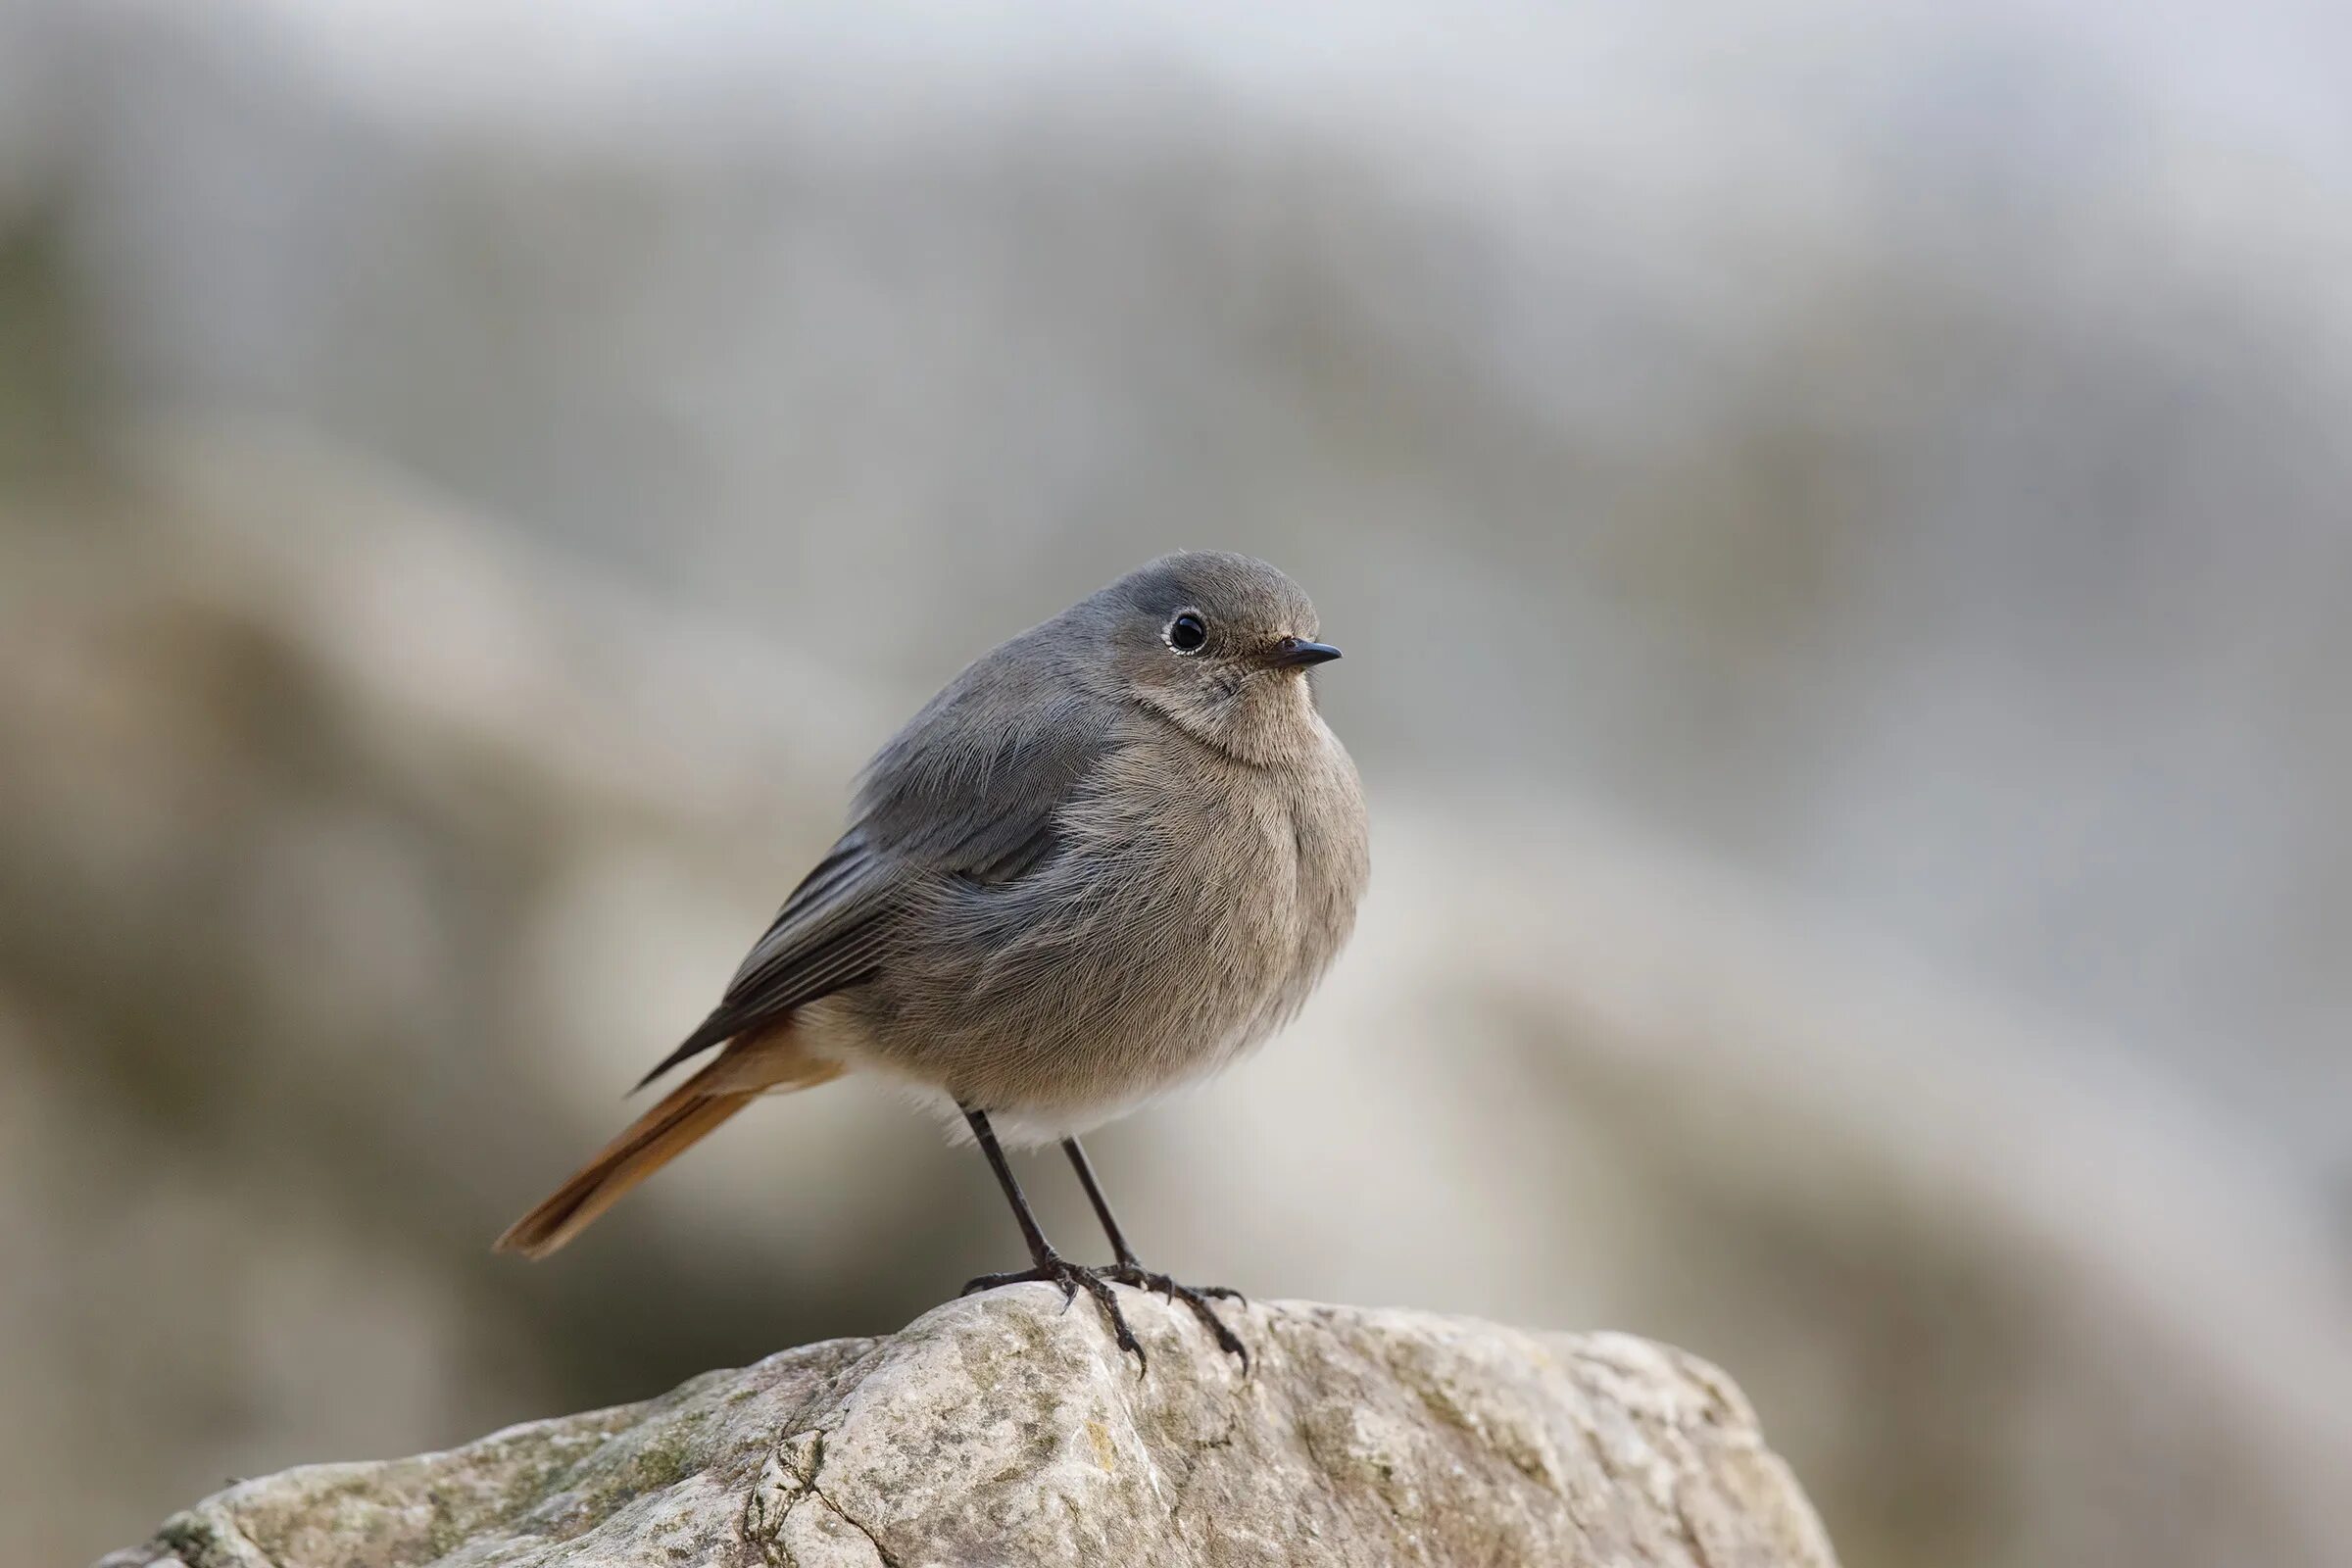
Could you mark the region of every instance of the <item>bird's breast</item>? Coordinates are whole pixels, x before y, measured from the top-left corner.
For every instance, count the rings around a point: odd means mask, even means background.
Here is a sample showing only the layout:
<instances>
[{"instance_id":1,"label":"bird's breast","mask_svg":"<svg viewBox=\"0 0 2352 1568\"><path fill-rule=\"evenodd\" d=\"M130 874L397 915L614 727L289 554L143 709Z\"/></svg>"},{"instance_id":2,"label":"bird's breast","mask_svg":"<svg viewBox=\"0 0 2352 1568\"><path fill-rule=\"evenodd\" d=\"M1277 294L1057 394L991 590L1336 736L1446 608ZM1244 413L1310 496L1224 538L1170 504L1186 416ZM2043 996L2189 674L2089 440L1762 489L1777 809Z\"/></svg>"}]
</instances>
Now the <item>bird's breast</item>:
<instances>
[{"instance_id":1,"label":"bird's breast","mask_svg":"<svg viewBox=\"0 0 2352 1568\"><path fill-rule=\"evenodd\" d=\"M1270 771L1198 751L1137 749L1121 757L1059 816L1054 858L1008 886L952 886L908 923L907 941L858 1009L873 1049L904 1073L936 1081L966 1102L994 1109L1120 1107L1219 1068L1263 1040L1299 1005L1348 934L1363 879L1363 812L1349 764Z\"/></svg>"}]
</instances>

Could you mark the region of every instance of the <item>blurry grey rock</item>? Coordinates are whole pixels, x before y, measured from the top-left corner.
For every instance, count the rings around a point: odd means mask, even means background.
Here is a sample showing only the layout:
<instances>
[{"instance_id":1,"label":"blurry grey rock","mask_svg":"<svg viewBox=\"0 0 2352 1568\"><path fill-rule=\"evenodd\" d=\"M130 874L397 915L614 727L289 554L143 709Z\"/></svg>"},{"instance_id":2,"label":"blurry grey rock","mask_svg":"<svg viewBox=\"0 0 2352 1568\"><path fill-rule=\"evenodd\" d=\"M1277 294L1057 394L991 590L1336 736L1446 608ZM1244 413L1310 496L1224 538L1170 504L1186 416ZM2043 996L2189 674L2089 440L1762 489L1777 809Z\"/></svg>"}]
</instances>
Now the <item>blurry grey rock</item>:
<instances>
[{"instance_id":1,"label":"blurry grey rock","mask_svg":"<svg viewBox=\"0 0 2352 1568\"><path fill-rule=\"evenodd\" d=\"M1689 1355L1620 1334L1533 1335L1454 1317L1293 1303L1254 1304L1241 1315L1257 1357L1247 1375L1162 1301L1122 1295L1152 1358L1146 1378L1114 1351L1088 1302L1066 1311L1049 1287L1029 1286L949 1304L887 1339L830 1341L699 1378L648 1403L519 1426L449 1452L388 1462L311 1466L237 1486L168 1521L153 1544L109 1556L100 1568L385 1568L423 1564L762 1563L833 1568L948 1563L1357 1564L1533 1563L1829 1568L1835 1559L1813 1512L1724 1376Z\"/></svg>"}]
</instances>

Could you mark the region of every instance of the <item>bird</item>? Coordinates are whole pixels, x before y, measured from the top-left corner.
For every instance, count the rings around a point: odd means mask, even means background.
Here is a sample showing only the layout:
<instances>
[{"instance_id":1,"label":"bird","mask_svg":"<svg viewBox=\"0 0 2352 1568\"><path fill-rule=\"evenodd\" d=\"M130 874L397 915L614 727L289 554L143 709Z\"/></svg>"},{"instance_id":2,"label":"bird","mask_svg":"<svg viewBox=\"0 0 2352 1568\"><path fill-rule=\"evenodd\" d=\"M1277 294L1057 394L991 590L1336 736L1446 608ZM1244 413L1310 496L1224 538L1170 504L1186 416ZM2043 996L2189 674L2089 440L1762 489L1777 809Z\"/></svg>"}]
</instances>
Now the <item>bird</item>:
<instances>
[{"instance_id":1,"label":"bird","mask_svg":"<svg viewBox=\"0 0 2352 1568\"><path fill-rule=\"evenodd\" d=\"M1319 710L1311 671L1338 658L1306 594L1282 570L1241 554L1187 550L1150 562L970 662L879 750L858 780L845 832L788 897L708 1015L637 1087L702 1056L710 1057L496 1241L497 1249L540 1259L564 1246L631 1189L760 1097L813 1088L854 1072L871 1074L907 1094L983 1152L1022 1233L1030 1266L970 1281L965 1293L1035 1280L1095 1298L1120 1351L1145 1359L1111 1286L1152 1290L1186 1304L1223 1349L1248 1362L1248 1350L1211 1303L1239 1293L1185 1285L1144 1266L1120 1227L1079 1140L1083 1133L1242 1059L1295 1015L1348 938L1369 873L1368 824L1357 769ZM1078 1264L1048 1243L1003 1152L1059 1143L1115 1254L1107 1268Z\"/></svg>"}]
</instances>

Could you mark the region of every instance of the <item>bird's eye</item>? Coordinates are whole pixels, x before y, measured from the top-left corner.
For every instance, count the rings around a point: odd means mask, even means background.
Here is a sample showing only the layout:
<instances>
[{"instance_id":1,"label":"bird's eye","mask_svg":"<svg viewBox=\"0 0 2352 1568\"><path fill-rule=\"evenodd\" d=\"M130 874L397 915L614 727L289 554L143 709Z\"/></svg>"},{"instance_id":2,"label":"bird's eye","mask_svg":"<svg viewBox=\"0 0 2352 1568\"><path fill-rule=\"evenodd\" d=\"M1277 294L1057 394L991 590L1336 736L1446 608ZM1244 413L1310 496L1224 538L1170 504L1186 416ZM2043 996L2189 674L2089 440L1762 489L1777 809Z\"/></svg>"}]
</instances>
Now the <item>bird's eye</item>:
<instances>
[{"instance_id":1,"label":"bird's eye","mask_svg":"<svg viewBox=\"0 0 2352 1568\"><path fill-rule=\"evenodd\" d=\"M1180 654L1197 653L1207 641L1207 628L1204 619L1196 612L1188 610L1177 612L1168 623L1163 633L1163 638L1171 649Z\"/></svg>"}]
</instances>

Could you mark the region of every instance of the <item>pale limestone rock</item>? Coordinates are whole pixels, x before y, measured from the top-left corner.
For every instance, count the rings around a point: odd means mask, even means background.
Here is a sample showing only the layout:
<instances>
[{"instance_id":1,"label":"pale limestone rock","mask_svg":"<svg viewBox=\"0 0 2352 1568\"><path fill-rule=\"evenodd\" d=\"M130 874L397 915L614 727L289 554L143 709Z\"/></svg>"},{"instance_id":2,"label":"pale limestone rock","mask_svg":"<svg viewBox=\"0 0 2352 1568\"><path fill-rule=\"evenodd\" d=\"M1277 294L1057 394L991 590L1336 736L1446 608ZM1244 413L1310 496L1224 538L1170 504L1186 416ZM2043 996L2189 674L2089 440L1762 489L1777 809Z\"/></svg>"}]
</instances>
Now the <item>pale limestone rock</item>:
<instances>
[{"instance_id":1,"label":"pale limestone rock","mask_svg":"<svg viewBox=\"0 0 2352 1568\"><path fill-rule=\"evenodd\" d=\"M1234 1321L1255 1352L1249 1372L1216 1350L1179 1307L1120 1293L1152 1358L1147 1376L1114 1350L1090 1301L1065 1310L1050 1287L1026 1286L947 1304L888 1339L826 1342L700 1378L647 1403L518 1426L450 1452L385 1462L311 1466L241 1484L168 1521L150 1545L111 1555L100 1568L523 1568L527 1565L776 1564L809 1568L911 1568L931 1564L1374 1565L1457 1564L1687 1565L1690 1568L1834 1568L1832 1551L1810 1507L1729 1380L1695 1357L1621 1334L1536 1335L1454 1317L1285 1302L1235 1308Z\"/></svg>"}]
</instances>

